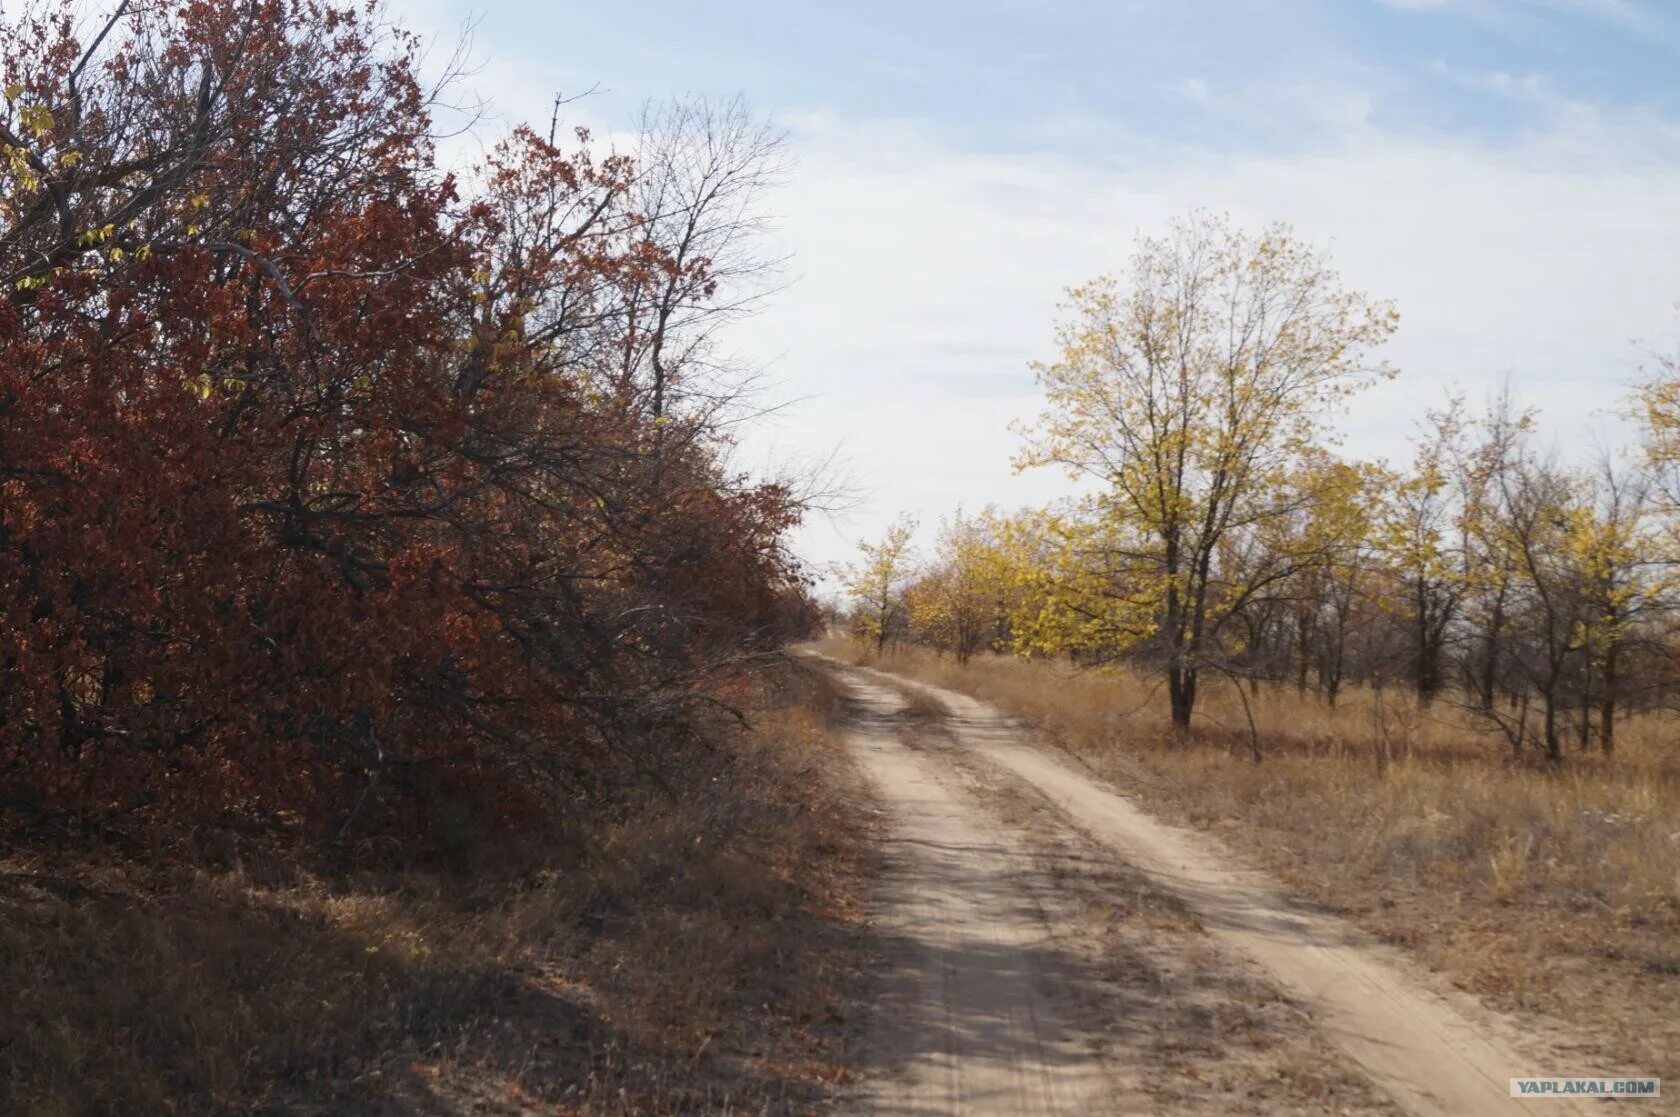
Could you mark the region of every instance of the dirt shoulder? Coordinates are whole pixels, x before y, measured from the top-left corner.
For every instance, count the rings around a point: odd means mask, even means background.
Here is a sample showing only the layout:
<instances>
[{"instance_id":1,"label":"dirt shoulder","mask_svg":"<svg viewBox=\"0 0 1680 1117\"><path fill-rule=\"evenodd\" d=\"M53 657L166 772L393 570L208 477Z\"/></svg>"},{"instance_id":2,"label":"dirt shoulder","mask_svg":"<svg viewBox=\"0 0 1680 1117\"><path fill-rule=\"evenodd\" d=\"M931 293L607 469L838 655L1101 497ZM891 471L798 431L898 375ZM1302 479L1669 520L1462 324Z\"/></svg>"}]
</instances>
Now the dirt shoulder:
<instances>
[{"instance_id":1,"label":"dirt shoulder","mask_svg":"<svg viewBox=\"0 0 1680 1117\"><path fill-rule=\"evenodd\" d=\"M0 858L0 981L9 1002L0 1017L0 1111L20 1117L135 1113L456 1114L801 1113L824 1107L845 1088L848 1036L865 962L861 898L874 865L860 790L812 695L759 714L754 731L696 785L553 838L556 856L540 871L306 871L285 862L160 867L128 856L11 851Z\"/></svg>"}]
</instances>

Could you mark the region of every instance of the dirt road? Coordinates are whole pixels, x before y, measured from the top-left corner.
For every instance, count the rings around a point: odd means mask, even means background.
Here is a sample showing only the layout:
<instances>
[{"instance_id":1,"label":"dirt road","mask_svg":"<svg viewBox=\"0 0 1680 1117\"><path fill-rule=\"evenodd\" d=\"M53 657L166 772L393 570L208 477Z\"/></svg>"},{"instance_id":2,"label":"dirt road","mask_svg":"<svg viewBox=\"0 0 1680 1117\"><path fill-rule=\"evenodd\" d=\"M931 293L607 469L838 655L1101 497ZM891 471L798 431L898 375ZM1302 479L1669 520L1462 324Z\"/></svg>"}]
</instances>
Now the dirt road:
<instances>
[{"instance_id":1,"label":"dirt road","mask_svg":"<svg viewBox=\"0 0 1680 1117\"><path fill-rule=\"evenodd\" d=\"M888 857L877 926L886 942L883 979L864 1056L866 1076L858 1107L880 1114L1077 1114L1159 1112L1402 1112L1420 1115L1589 1112L1570 1100L1523 1101L1507 1096L1512 1076L1589 1073L1467 998L1439 988L1396 952L1369 941L1339 919L1297 905L1274 881L1245 869L1206 835L1163 824L1110 788L1033 743L1025 729L968 697L860 669L834 666L855 702L852 750L879 792ZM1069 900L1056 873L1034 863L1032 843L1046 838L1096 851L1192 912L1195 941L1147 933L1106 977L1081 935L1068 935ZM1167 989L1146 1003L1125 992L1141 968L1169 974L1148 952L1191 953L1206 948L1223 958L1201 999L1215 1006L1253 988L1243 969L1256 970L1298 1013L1288 1035L1205 1016L1216 1048L1175 1067L1223 1097L1163 1089L1158 1062L1199 1042L1172 1006L1191 991ZM999 820L998 796L1030 796L1039 806L1036 838ZM1309 1094L1268 1093L1269 1078L1302 1078L1299 1066L1318 1057ZM948 712L907 716L904 689L926 693Z\"/></svg>"},{"instance_id":2,"label":"dirt road","mask_svg":"<svg viewBox=\"0 0 1680 1117\"><path fill-rule=\"evenodd\" d=\"M900 743L889 720L902 704L883 688L854 684L865 711L851 739L860 761L887 801L889 870L884 880L878 931L887 948L885 984L873 1006L876 1019L869 1060L874 1066L897 1065L899 1074L870 1079L864 1109L881 1114L1006 1113L1028 1115L1101 1112L1106 1079L1077 1023L1069 990L1082 980L1075 962L1054 948L1036 903L1048 884L1032 874L1026 852L957 789L937 758Z\"/></svg>"}]
</instances>

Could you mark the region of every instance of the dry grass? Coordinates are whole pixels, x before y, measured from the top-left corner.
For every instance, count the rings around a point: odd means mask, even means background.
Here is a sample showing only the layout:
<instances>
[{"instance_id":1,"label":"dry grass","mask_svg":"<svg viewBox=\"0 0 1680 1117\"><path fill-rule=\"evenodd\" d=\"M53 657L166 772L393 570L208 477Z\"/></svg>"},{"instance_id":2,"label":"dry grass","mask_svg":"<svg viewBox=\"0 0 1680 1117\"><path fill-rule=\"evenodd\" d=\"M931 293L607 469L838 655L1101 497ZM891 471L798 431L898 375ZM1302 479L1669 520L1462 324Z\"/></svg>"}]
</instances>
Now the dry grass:
<instances>
[{"instance_id":1,"label":"dry grass","mask_svg":"<svg viewBox=\"0 0 1680 1117\"><path fill-rule=\"evenodd\" d=\"M1581 1057L1648 1073L1680 1075L1680 876L1680 722L1670 715L1639 715L1620 727L1615 760L1574 756L1558 774L1510 762L1496 738L1446 703L1422 710L1404 694L1353 692L1333 711L1311 696L1267 688L1250 700L1266 756L1258 767L1248 760L1247 724L1240 697L1228 683L1214 686L1197 713L1203 725L1190 743L1179 742L1168 729L1165 695L1131 674L993 657L978 658L966 668L922 650L907 648L881 666L981 698L1031 721L1098 771L1140 791L1153 809L1219 832L1313 898L1410 948L1451 979L1505 1009L1544 1012L1571 1021L1602 1044ZM838 642L829 648L858 660L856 651Z\"/></svg>"},{"instance_id":2,"label":"dry grass","mask_svg":"<svg viewBox=\"0 0 1680 1117\"><path fill-rule=\"evenodd\" d=\"M906 689L901 694L904 704L904 715L916 722L927 723L935 723L948 716L950 711L946 704L936 695L924 690Z\"/></svg>"},{"instance_id":3,"label":"dry grass","mask_svg":"<svg viewBox=\"0 0 1680 1117\"><path fill-rule=\"evenodd\" d=\"M334 1113L581 1112L784 1112L812 1105L841 1074L841 1012L857 962L856 891L865 868L859 828L844 793L848 774L830 769L823 692L807 689L797 701L762 714L753 733L690 788L568 837L544 871L507 876L385 872L324 877L293 870L149 868L101 856L10 855L0 860L0 981L8 1006L0 1018L0 1112L23 1115L291 1112Z\"/></svg>"}]
</instances>

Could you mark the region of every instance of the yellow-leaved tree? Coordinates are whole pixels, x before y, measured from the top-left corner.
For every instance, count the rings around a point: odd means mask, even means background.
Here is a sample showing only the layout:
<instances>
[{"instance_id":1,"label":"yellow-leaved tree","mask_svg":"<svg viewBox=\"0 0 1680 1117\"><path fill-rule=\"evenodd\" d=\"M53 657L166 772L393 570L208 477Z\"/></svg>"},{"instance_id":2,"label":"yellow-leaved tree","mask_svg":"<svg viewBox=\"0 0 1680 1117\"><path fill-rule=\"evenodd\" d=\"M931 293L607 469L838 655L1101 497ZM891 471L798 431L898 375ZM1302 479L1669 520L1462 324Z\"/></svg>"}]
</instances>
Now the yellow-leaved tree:
<instances>
[{"instance_id":1,"label":"yellow-leaved tree","mask_svg":"<svg viewBox=\"0 0 1680 1117\"><path fill-rule=\"evenodd\" d=\"M1007 630L1012 591L1010 562L1002 540L1004 520L991 508L976 516L966 516L960 511L942 523L933 562L909 592L910 624L918 637L953 653L959 664L966 664L973 654L1000 641Z\"/></svg>"},{"instance_id":2,"label":"yellow-leaved tree","mask_svg":"<svg viewBox=\"0 0 1680 1117\"><path fill-rule=\"evenodd\" d=\"M859 562L842 567L839 572L854 609L854 624L859 635L874 643L878 654L883 651L894 630L905 618L905 595L914 577L914 558L911 546L917 525L912 517L902 516L885 530L879 542L859 541Z\"/></svg>"},{"instance_id":3,"label":"yellow-leaved tree","mask_svg":"<svg viewBox=\"0 0 1680 1117\"><path fill-rule=\"evenodd\" d=\"M1242 587L1222 586L1218 558L1230 535L1252 531L1311 498L1291 482L1305 450L1326 441L1322 420L1343 398L1391 370L1368 355L1397 328L1394 306L1346 289L1325 258L1278 224L1250 235L1217 216L1195 212L1159 238L1140 238L1124 281L1105 277L1071 290L1056 337L1060 356L1035 368L1046 404L1017 463L1021 467L1057 465L1097 485L1074 515L1085 525L1063 530L1131 611L1142 597L1153 623L1113 626L1115 632L1146 633L1167 678L1173 721L1181 729L1189 726L1201 671L1212 664L1220 620L1242 604ZM1089 598L1090 577L1067 580Z\"/></svg>"},{"instance_id":4,"label":"yellow-leaved tree","mask_svg":"<svg viewBox=\"0 0 1680 1117\"><path fill-rule=\"evenodd\" d=\"M1640 474L1620 472L1609 458L1602 463L1592 502L1581 508L1571 520L1571 544L1581 579L1579 591L1586 607L1579 640L1587 657L1578 728L1583 751L1591 728L1587 706L1595 701L1598 708L1597 734L1600 751L1607 758L1614 754L1616 717L1624 686L1621 670L1623 652L1640 625L1661 612L1676 585L1673 565L1661 558L1661 548L1655 536L1648 479Z\"/></svg>"}]
</instances>

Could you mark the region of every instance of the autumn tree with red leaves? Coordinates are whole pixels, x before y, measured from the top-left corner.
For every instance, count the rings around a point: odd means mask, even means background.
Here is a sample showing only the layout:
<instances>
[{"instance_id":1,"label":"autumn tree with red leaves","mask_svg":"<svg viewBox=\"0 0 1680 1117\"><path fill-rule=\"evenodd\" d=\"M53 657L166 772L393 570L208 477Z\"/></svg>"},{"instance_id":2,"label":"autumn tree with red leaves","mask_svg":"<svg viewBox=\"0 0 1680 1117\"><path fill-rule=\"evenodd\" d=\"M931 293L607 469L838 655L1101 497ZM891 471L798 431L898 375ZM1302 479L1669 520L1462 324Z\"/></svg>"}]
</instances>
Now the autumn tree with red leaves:
<instances>
[{"instance_id":1,"label":"autumn tree with red leaves","mask_svg":"<svg viewBox=\"0 0 1680 1117\"><path fill-rule=\"evenodd\" d=\"M470 191L436 168L427 90L416 76L417 41L368 7L294 0L194 0L118 7L106 22L77 30L69 2L35 6L0 28L0 654L0 817L11 828L162 826L235 819L330 837L375 828L416 835L465 802L485 824L523 822L631 779L647 779L704 737L723 683L772 643L799 579L781 539L800 511L790 493L725 473L714 388L684 407L685 356L706 353L711 325L740 298L700 246L723 243L733 251L775 139L730 117L722 134L738 207L644 213L639 202L707 197L682 190L692 159L650 164L523 128L494 150Z\"/></svg>"}]
</instances>

